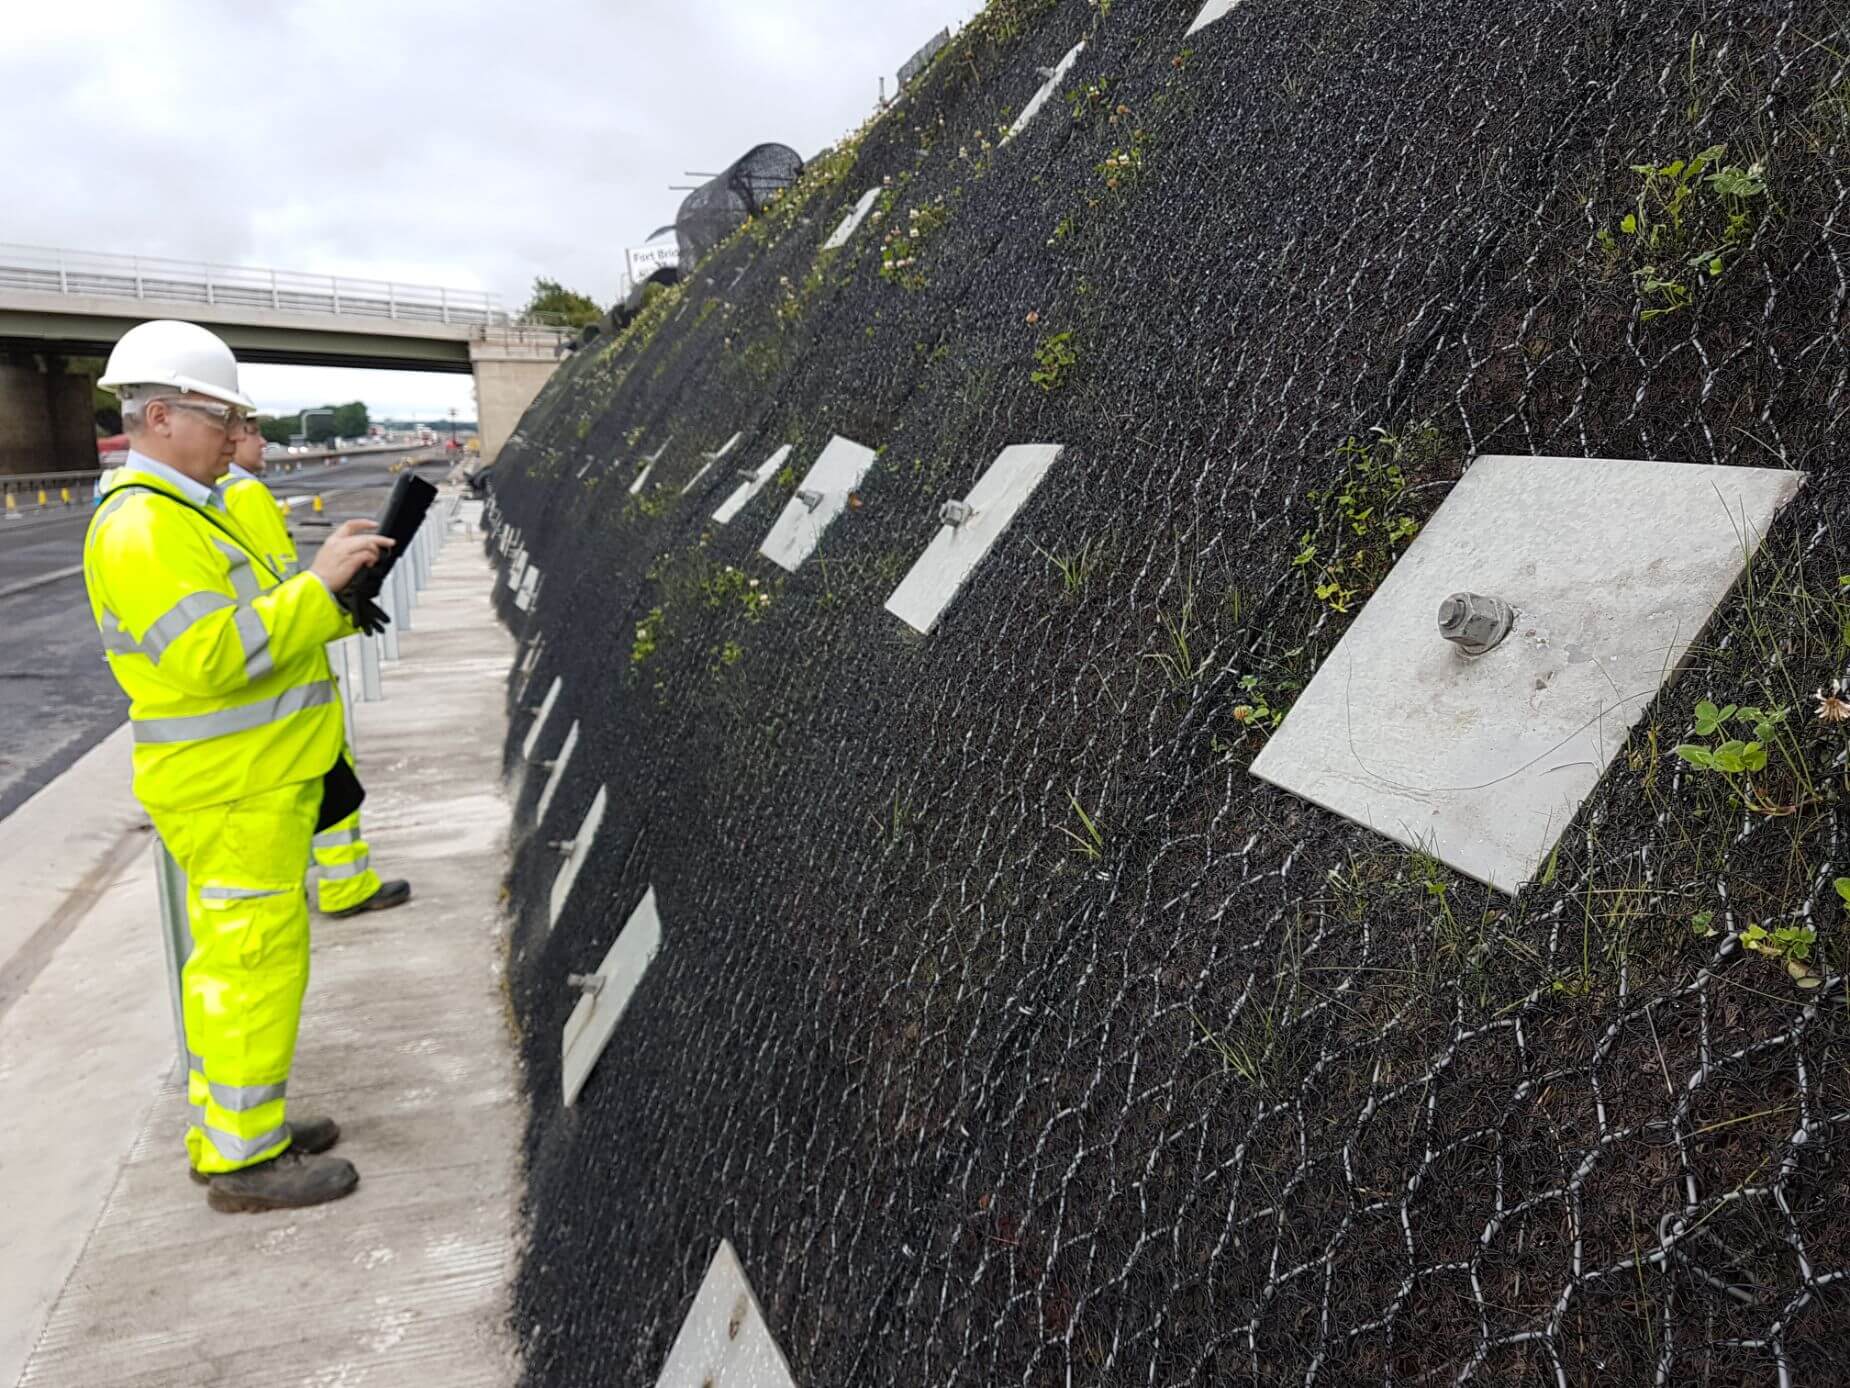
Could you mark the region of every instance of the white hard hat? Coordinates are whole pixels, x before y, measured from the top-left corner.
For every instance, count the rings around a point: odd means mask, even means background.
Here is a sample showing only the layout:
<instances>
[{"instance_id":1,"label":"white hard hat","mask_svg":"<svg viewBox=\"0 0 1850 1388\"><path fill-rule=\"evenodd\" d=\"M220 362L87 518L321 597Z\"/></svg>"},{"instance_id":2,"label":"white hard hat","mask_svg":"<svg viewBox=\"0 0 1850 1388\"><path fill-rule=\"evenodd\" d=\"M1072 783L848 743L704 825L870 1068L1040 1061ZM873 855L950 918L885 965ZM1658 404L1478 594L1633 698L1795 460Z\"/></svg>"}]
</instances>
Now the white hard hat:
<instances>
[{"instance_id":1,"label":"white hard hat","mask_svg":"<svg viewBox=\"0 0 1850 1388\"><path fill-rule=\"evenodd\" d=\"M120 394L134 387L150 385L169 387L176 391L200 394L250 411L255 403L239 390L237 361L229 348L217 335L193 323L173 320L156 320L137 325L124 334L111 353L98 386Z\"/></svg>"}]
</instances>

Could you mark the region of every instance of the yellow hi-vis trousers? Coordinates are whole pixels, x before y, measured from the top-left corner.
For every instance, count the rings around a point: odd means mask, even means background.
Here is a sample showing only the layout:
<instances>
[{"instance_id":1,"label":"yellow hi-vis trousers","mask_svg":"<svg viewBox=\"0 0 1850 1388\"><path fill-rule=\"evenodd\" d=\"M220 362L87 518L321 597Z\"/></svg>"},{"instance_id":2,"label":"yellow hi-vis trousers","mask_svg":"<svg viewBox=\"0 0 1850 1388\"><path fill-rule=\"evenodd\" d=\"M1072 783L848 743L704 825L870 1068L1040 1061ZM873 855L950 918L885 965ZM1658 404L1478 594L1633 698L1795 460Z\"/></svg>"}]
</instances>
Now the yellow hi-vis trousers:
<instances>
[{"instance_id":1,"label":"yellow hi-vis trousers","mask_svg":"<svg viewBox=\"0 0 1850 1388\"><path fill-rule=\"evenodd\" d=\"M317 886L317 906L324 913L348 909L365 901L379 890L381 881L370 865L369 847L362 834L360 813L357 809L352 815L314 836L312 841L313 859L319 870Z\"/></svg>"},{"instance_id":2,"label":"yellow hi-vis trousers","mask_svg":"<svg viewBox=\"0 0 1850 1388\"><path fill-rule=\"evenodd\" d=\"M370 864L370 850L361 830L360 811L356 809L353 814L315 835L312 840L313 860L319 870L317 886L317 908L325 913L348 909L367 900L379 890L382 883ZM343 750L342 755L352 767L355 763L351 751Z\"/></svg>"},{"instance_id":3,"label":"yellow hi-vis trousers","mask_svg":"<svg viewBox=\"0 0 1850 1388\"><path fill-rule=\"evenodd\" d=\"M194 945L182 971L183 1014L189 1057L188 1094L192 1117L186 1140L192 1167L207 1174L236 1170L276 1155L286 1148L285 1099L309 968L309 925L304 882L322 788L318 778L201 809L152 812L155 828L187 877L187 912Z\"/></svg>"}]
</instances>

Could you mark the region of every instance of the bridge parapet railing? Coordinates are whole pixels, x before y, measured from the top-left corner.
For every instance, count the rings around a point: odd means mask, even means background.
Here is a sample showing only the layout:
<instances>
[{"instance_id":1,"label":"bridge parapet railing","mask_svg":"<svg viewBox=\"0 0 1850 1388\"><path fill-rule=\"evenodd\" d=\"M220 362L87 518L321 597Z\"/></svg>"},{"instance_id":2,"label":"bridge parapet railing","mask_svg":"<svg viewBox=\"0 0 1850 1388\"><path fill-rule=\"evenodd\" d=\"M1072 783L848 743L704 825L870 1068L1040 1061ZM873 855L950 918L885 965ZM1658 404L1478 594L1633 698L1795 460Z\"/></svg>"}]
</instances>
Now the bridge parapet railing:
<instances>
[{"instance_id":1,"label":"bridge parapet railing","mask_svg":"<svg viewBox=\"0 0 1850 1388\"><path fill-rule=\"evenodd\" d=\"M510 322L494 295L480 291L149 257L125 256L0 243L0 289L175 305L204 304L334 316L486 327Z\"/></svg>"}]
</instances>

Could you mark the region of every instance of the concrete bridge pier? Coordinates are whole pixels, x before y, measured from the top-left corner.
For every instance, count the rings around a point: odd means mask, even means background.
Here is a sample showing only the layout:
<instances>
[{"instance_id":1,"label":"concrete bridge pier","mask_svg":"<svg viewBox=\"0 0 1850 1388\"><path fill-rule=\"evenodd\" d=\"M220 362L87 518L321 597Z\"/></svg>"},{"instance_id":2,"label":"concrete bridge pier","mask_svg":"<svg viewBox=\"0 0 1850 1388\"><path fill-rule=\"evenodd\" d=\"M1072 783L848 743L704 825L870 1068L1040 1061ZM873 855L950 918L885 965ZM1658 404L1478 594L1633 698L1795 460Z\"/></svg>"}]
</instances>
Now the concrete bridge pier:
<instances>
[{"instance_id":1,"label":"concrete bridge pier","mask_svg":"<svg viewBox=\"0 0 1850 1388\"><path fill-rule=\"evenodd\" d=\"M483 460L491 464L527 409L559 364L553 345L557 337L548 335L544 342L523 340L517 335L490 333L470 344L470 358L473 371Z\"/></svg>"},{"instance_id":2,"label":"concrete bridge pier","mask_svg":"<svg viewBox=\"0 0 1850 1388\"><path fill-rule=\"evenodd\" d=\"M0 475L92 470L97 466L96 435L93 402L94 378L88 373L68 370L68 358L55 352L4 351L0 353Z\"/></svg>"}]
</instances>

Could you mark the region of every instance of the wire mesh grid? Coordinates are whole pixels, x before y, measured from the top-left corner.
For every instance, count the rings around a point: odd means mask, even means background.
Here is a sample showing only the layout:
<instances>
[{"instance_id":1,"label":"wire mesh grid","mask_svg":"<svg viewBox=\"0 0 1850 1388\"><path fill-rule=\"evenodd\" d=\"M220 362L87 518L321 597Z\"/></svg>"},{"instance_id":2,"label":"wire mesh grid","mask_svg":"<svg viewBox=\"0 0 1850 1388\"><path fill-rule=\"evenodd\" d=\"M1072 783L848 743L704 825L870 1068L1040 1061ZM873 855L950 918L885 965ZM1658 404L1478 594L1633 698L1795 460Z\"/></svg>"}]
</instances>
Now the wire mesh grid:
<instances>
[{"instance_id":1,"label":"wire mesh grid","mask_svg":"<svg viewBox=\"0 0 1850 1388\"><path fill-rule=\"evenodd\" d=\"M531 688L565 680L540 759L575 718L581 741L544 824L518 752L533 702L514 676L509 765L519 787L512 986L535 1103L529 1135L531 1243L515 1298L530 1379L549 1385L653 1380L719 1237L731 1238L802 1384L1740 1383L1832 1381L1847 1328L1844 1139L1850 1109L1840 851L1844 726L1813 717L1845 660L1837 441L1850 406L1850 71L1844 10L1829 3L1247 4L1186 40L1192 2L1013 3L987 9L895 109L835 151L611 346L582 352L549 384L494 471L498 509L549 575L543 603L502 615L540 649ZM1658 699L1536 883L1512 902L1249 777L1266 724L1339 638L1356 603L1318 594L1320 576L1377 574L1394 548L1355 516L1391 468L1383 504L1418 524L1481 451L1800 467L1810 480L1675 682ZM936 522L1003 446L1062 442L1057 469L927 639L880 611ZM1678 306L1622 219L1666 216L1654 172L1713 148L1769 190ZM649 885L662 903L663 946L576 1108L556 1102L565 975L593 965ZM754 552L802 472L834 433L882 450L858 497L799 574L785 579ZM1784 707L1768 770L1732 784L1676 755L1703 697ZM558 926L545 920L556 851L602 785L610 813ZM997 131L1080 37L1088 47L1048 111L1005 149ZM786 443L793 465L726 527L709 518L738 477ZM861 190L881 185L875 216L840 253L817 249ZM1776 958L1754 928L1816 932L1810 959ZM683 498L704 454L741 429L745 442Z\"/></svg>"}]
</instances>

